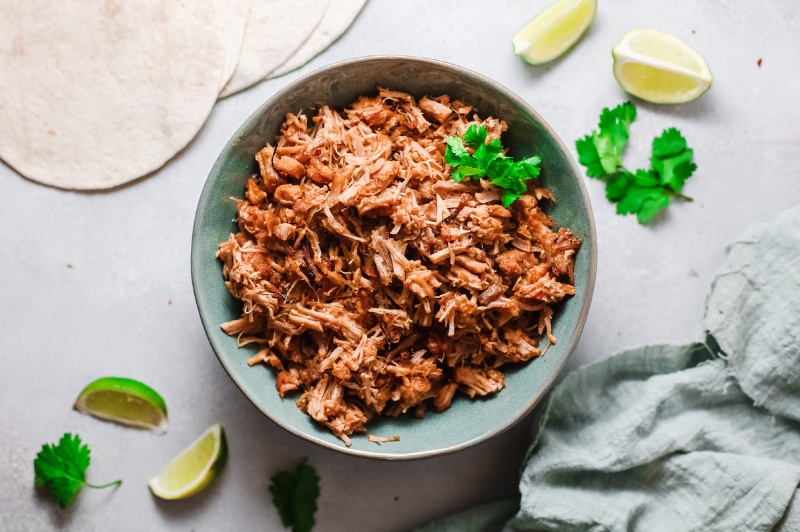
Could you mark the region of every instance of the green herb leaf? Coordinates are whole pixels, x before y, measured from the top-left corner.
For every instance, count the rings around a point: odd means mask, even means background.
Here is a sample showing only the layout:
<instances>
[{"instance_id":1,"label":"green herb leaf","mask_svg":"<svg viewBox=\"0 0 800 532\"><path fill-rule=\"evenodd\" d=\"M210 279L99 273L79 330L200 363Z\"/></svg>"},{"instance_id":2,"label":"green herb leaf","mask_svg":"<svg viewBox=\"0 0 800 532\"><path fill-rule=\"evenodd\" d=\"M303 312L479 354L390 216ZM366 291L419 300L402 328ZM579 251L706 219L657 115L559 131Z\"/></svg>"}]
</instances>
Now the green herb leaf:
<instances>
[{"instance_id":1,"label":"green herb leaf","mask_svg":"<svg viewBox=\"0 0 800 532\"><path fill-rule=\"evenodd\" d=\"M681 194L685 182L698 167L692 162L693 150L688 148L686 140L677 129L671 128L664 131L661 136L652 141L651 169L632 172L625 169L622 162L622 153L629 139L629 127L636 117L636 107L631 103L624 103L612 109L604 108L600 116L598 130L575 142L579 161L587 170L587 176L604 180L606 184L606 195L610 202L617 203L617 214L635 214L641 224L649 223L657 213L676 198L691 200Z\"/></svg>"},{"instance_id":2,"label":"green herb leaf","mask_svg":"<svg viewBox=\"0 0 800 532\"><path fill-rule=\"evenodd\" d=\"M473 148L480 144L485 144L487 136L487 132L485 126L477 126L477 124L471 124L465 133L464 137L464 141Z\"/></svg>"},{"instance_id":3,"label":"green herb leaf","mask_svg":"<svg viewBox=\"0 0 800 532\"><path fill-rule=\"evenodd\" d=\"M600 178L606 175L605 169L601 163L598 151L594 143L593 136L591 134L575 142L579 157L579 163L587 168L587 176L595 178Z\"/></svg>"},{"instance_id":4,"label":"green herb leaf","mask_svg":"<svg viewBox=\"0 0 800 532\"><path fill-rule=\"evenodd\" d=\"M625 196L621 199L617 205L617 213L622 215L631 214L635 214L639 223L645 224L652 220L656 213L669 204L669 197L661 187L648 187L632 186L626 190Z\"/></svg>"},{"instance_id":5,"label":"green herb leaf","mask_svg":"<svg viewBox=\"0 0 800 532\"><path fill-rule=\"evenodd\" d=\"M579 162L587 168L587 176L598 178L616 173L618 167L622 167L622 153L628 141L630 124L636 119L636 108L632 103L626 102L612 109L604 108L600 116L598 130L577 141L576 146L579 156Z\"/></svg>"},{"instance_id":6,"label":"green herb leaf","mask_svg":"<svg viewBox=\"0 0 800 532\"><path fill-rule=\"evenodd\" d=\"M533 178L538 177L541 171L540 164L542 159L538 156L533 156L517 163L522 171L526 173L528 178Z\"/></svg>"},{"instance_id":7,"label":"green herb leaf","mask_svg":"<svg viewBox=\"0 0 800 532\"><path fill-rule=\"evenodd\" d=\"M614 196L613 201L617 202L617 213L622 215L635 214L639 223L645 224L652 220L656 213L669 204L669 193L662 185L653 171L637 170L636 174L624 173L615 180L607 183L607 197ZM615 194L610 194L609 186Z\"/></svg>"},{"instance_id":8,"label":"green herb leaf","mask_svg":"<svg viewBox=\"0 0 800 532\"><path fill-rule=\"evenodd\" d=\"M636 119L636 109L633 104L626 102L612 109L604 108L599 118L599 132L592 131L592 139L599 156L601 164L606 174L614 174L618 167L622 166L622 153L628 141L630 124Z\"/></svg>"},{"instance_id":9,"label":"green herb leaf","mask_svg":"<svg viewBox=\"0 0 800 532\"><path fill-rule=\"evenodd\" d=\"M539 176L541 160L537 155L518 161L502 154L504 149L500 140L495 137L487 143L488 134L485 127L473 124L468 127L463 139L453 136L446 140L445 162L452 167L451 178L458 183L468 177L475 179L488 178L489 182L504 189L501 200L506 209L523 194L527 192L527 181ZM465 144L472 150L472 154L465 148Z\"/></svg>"},{"instance_id":10,"label":"green herb leaf","mask_svg":"<svg viewBox=\"0 0 800 532\"><path fill-rule=\"evenodd\" d=\"M610 202L615 203L619 202L624 197L627 190L632 185L632 178L630 174L623 172L611 177L606 181L606 197Z\"/></svg>"},{"instance_id":11,"label":"green herb leaf","mask_svg":"<svg viewBox=\"0 0 800 532\"><path fill-rule=\"evenodd\" d=\"M505 190L501 198L501 201L504 208L508 209L513 202L517 199L521 197L522 193L514 192L509 190Z\"/></svg>"},{"instance_id":12,"label":"green herb leaf","mask_svg":"<svg viewBox=\"0 0 800 532\"><path fill-rule=\"evenodd\" d=\"M661 136L653 139L651 163L652 168L658 172L662 184L670 186L677 194L681 193L686 180L690 177L697 167L692 161L693 155L693 150L687 147L687 143L685 139L677 129L671 128L664 131Z\"/></svg>"},{"instance_id":13,"label":"green herb leaf","mask_svg":"<svg viewBox=\"0 0 800 532\"><path fill-rule=\"evenodd\" d=\"M282 524L294 532L310 532L315 524L315 514L317 510L317 500L320 494L319 485L319 478L314 468L304 459L297 464L293 471L280 471L272 477L269 489L272 495L272 500L280 515Z\"/></svg>"},{"instance_id":14,"label":"green herb leaf","mask_svg":"<svg viewBox=\"0 0 800 532\"><path fill-rule=\"evenodd\" d=\"M90 462L90 451L87 445L82 443L79 436L66 433L61 438L58 445L44 444L34 461L35 486L48 488L55 501L61 508L65 508L73 503L80 489L85 486L98 489L121 484L120 480L101 486L96 486L86 483L85 474Z\"/></svg>"},{"instance_id":15,"label":"green herb leaf","mask_svg":"<svg viewBox=\"0 0 800 532\"><path fill-rule=\"evenodd\" d=\"M631 102L626 102L610 110L606 107L601 113L599 123L599 128L602 136L606 136L611 140L612 144L620 157L623 149L627 144L629 136L629 128L636 117L637 111L635 106Z\"/></svg>"},{"instance_id":16,"label":"green herb leaf","mask_svg":"<svg viewBox=\"0 0 800 532\"><path fill-rule=\"evenodd\" d=\"M452 166L457 166L460 164L462 157L469 156L469 154L464 146L462 139L458 137L449 137L446 141L447 148L445 155L445 161Z\"/></svg>"},{"instance_id":17,"label":"green herb leaf","mask_svg":"<svg viewBox=\"0 0 800 532\"><path fill-rule=\"evenodd\" d=\"M473 156L475 160L479 162L482 168L488 168L491 163L499 156L503 149L499 139L494 139L488 144L479 144L475 149Z\"/></svg>"},{"instance_id":18,"label":"green herb leaf","mask_svg":"<svg viewBox=\"0 0 800 532\"><path fill-rule=\"evenodd\" d=\"M652 145L652 154L654 158L665 158L682 153L687 147L687 142L676 128L670 128L663 131L662 136L654 138Z\"/></svg>"}]
</instances>

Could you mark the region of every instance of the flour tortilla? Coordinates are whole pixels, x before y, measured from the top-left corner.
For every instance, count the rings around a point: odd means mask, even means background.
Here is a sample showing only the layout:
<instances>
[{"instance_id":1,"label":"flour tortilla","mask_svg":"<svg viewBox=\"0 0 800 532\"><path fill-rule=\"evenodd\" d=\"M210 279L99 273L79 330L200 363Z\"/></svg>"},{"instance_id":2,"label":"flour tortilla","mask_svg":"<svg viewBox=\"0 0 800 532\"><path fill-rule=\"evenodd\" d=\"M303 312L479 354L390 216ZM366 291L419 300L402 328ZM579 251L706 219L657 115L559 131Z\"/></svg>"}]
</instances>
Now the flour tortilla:
<instances>
[{"instance_id":1,"label":"flour tortilla","mask_svg":"<svg viewBox=\"0 0 800 532\"><path fill-rule=\"evenodd\" d=\"M219 2L212 0L153 0L89 2L82 0L0 0L0 7L5 23L0 35L0 153L0 157L26 177L45 184L68 189L103 189L120 185L156 170L190 142L204 123L214 103L222 80L224 65L223 33L217 20Z\"/></svg>"},{"instance_id":2,"label":"flour tortilla","mask_svg":"<svg viewBox=\"0 0 800 532\"><path fill-rule=\"evenodd\" d=\"M306 42L282 65L270 74L270 78L278 77L301 67L326 49L348 30L351 24L357 17L367 0L330 0L328 7L320 23Z\"/></svg>"},{"instance_id":3,"label":"flour tortilla","mask_svg":"<svg viewBox=\"0 0 800 532\"><path fill-rule=\"evenodd\" d=\"M274 70L287 60L309 37L320 22L329 2L325 0L252 0L251 6L239 59L233 75L221 92L219 97L224 97L249 87L264 79Z\"/></svg>"},{"instance_id":4,"label":"flour tortilla","mask_svg":"<svg viewBox=\"0 0 800 532\"><path fill-rule=\"evenodd\" d=\"M238 60L242 45L246 24L249 16L251 4L251 0L216 0L219 6L219 18L218 23L223 28L224 42L225 64L223 75L223 80L219 90L222 90L234 73Z\"/></svg>"}]
</instances>

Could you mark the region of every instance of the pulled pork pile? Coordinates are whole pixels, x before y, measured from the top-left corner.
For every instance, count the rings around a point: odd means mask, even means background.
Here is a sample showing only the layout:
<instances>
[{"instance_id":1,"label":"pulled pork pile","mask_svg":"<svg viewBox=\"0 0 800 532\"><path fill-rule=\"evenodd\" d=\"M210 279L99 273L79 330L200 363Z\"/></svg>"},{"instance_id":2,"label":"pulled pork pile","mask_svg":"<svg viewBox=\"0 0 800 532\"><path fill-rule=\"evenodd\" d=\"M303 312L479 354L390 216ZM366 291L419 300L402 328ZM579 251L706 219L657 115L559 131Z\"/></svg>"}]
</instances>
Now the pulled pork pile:
<instances>
[{"instance_id":1,"label":"pulled pork pile","mask_svg":"<svg viewBox=\"0 0 800 532\"><path fill-rule=\"evenodd\" d=\"M278 371L276 386L280 395L299 389L298 407L350 445L349 434L365 431L365 423L376 414L395 416L410 410L421 418L427 409L446 410L459 389L471 397L495 393L505 386L501 366L540 356L539 337L545 333L551 343L552 304L573 293L574 254L582 243L566 228L558 228L539 206L541 199L554 199L546 189L531 189L506 210L499 202L498 189L484 181L453 182L444 159L446 137L463 134L471 123L486 125L489 139L498 138L507 126L499 119L480 120L469 105L445 96L416 100L408 94L381 89L377 97L363 97L342 112L322 105L309 126L307 116L288 114L275 146L266 146L255 156L261 173L247 180L244 200L237 200L239 232L218 247L229 292L243 302L243 317L221 325L225 332L239 337L239 345L258 343L263 347L248 363L266 363Z\"/></svg>"}]
</instances>

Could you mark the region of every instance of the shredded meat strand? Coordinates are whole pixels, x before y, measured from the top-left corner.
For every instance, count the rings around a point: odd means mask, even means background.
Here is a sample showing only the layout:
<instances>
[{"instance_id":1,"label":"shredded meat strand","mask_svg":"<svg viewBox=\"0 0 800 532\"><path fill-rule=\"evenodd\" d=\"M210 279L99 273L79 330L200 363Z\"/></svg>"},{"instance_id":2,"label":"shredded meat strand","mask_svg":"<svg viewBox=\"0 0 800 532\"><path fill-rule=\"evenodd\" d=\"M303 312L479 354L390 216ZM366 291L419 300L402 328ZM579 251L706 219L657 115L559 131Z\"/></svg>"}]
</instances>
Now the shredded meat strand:
<instances>
[{"instance_id":1,"label":"shredded meat strand","mask_svg":"<svg viewBox=\"0 0 800 532\"><path fill-rule=\"evenodd\" d=\"M384 443L400 441L400 436L396 435L391 437L380 437L373 434L368 434L368 441L379 444Z\"/></svg>"},{"instance_id":2,"label":"shredded meat strand","mask_svg":"<svg viewBox=\"0 0 800 532\"><path fill-rule=\"evenodd\" d=\"M453 182L444 159L446 137L463 134L470 124L486 125L489 139L498 138L508 126L496 118L480 119L471 106L445 96L416 100L409 94L380 88L376 97L363 97L343 111L322 105L313 116L288 114L275 144L266 146L255 155L260 172L249 179L237 204L239 231L218 247L226 287L243 305L241 318L222 324L223 331L237 337L239 345L256 344L261 348L247 363L268 365L277 371L276 388L281 397L298 392L297 406L350 445L349 434L366 431L366 423L375 415L395 416L408 412L421 419L429 407L438 412L448 409L458 390L471 397L490 395L505 387L502 365L527 361L542 354L538 343L543 334L554 344L551 325L554 304L573 294L574 257L582 242L568 228L559 228L540 207L540 200L554 200L549 191L532 187L507 210L499 203L499 189L485 181ZM370 441L397 441L377 437L369 435Z\"/></svg>"}]
</instances>

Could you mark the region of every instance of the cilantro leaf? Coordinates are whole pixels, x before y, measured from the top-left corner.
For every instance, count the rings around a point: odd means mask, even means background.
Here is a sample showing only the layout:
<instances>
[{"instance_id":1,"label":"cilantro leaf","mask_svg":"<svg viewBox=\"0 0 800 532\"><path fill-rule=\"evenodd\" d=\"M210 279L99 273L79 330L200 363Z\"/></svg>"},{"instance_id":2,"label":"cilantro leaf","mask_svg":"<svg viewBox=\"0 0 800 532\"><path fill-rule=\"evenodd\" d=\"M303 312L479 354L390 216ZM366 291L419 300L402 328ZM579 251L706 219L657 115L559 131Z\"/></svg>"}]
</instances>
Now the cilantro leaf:
<instances>
[{"instance_id":1,"label":"cilantro leaf","mask_svg":"<svg viewBox=\"0 0 800 532\"><path fill-rule=\"evenodd\" d=\"M455 166L459 165L463 157L468 157L469 154L464 146L461 138L457 137L449 137L446 141L447 148L445 154L445 162L451 166Z\"/></svg>"},{"instance_id":2,"label":"cilantro leaf","mask_svg":"<svg viewBox=\"0 0 800 532\"><path fill-rule=\"evenodd\" d=\"M480 163L482 168L486 168L499 156L503 149L499 139L495 138L489 144L480 144L476 147L473 155L474 159Z\"/></svg>"},{"instance_id":3,"label":"cilantro leaf","mask_svg":"<svg viewBox=\"0 0 800 532\"><path fill-rule=\"evenodd\" d=\"M617 205L617 214L635 214L640 224L649 223L658 212L669 204L671 200L678 198L691 201L681 193L685 182L698 167L692 162L693 152L679 131L674 128L667 129L658 137L654 139L652 144L651 169L629 172L622 164L622 152L628 142L630 125L636 119L636 107L628 102L611 109L605 108L601 113L597 130L576 141L579 162L587 168L587 176L606 181L606 198Z\"/></svg>"},{"instance_id":4,"label":"cilantro leaf","mask_svg":"<svg viewBox=\"0 0 800 532\"><path fill-rule=\"evenodd\" d=\"M643 187L634 185L627 189L624 196L617 204L617 213L622 215L631 214L636 214L639 223L645 224L652 220L656 213L669 204L669 196L666 195L664 189L660 187Z\"/></svg>"},{"instance_id":5,"label":"cilantro leaf","mask_svg":"<svg viewBox=\"0 0 800 532\"><path fill-rule=\"evenodd\" d=\"M636 174L623 173L614 181L608 182L606 193L610 200L613 195L613 201L617 203L617 213L623 215L636 214L639 223L644 224L652 220L657 212L669 204L669 194L661 184L653 171L637 170Z\"/></svg>"},{"instance_id":6,"label":"cilantro leaf","mask_svg":"<svg viewBox=\"0 0 800 532\"><path fill-rule=\"evenodd\" d=\"M532 157L522 160L517 163L519 165L520 171L525 173L528 178L533 178L538 177L541 171L540 164L542 159L538 156L532 156Z\"/></svg>"},{"instance_id":7,"label":"cilantro leaf","mask_svg":"<svg viewBox=\"0 0 800 532\"><path fill-rule=\"evenodd\" d=\"M605 170L601 163L599 154L593 140L593 135L587 135L587 136L575 142L579 157L579 163L587 168L587 174L589 177L600 178L606 174Z\"/></svg>"},{"instance_id":8,"label":"cilantro leaf","mask_svg":"<svg viewBox=\"0 0 800 532\"><path fill-rule=\"evenodd\" d=\"M541 157L535 156L519 161L502 154L504 149L499 138L493 138L487 143L488 134L485 127L473 124L468 127L463 139L456 137L446 138L445 162L452 167L451 178L458 183L468 177L475 179L488 178L489 182L504 189L501 199L503 205L506 209L517 199L527 192L527 181L536 177L540 174ZM469 153L464 144L474 151Z\"/></svg>"},{"instance_id":9,"label":"cilantro leaf","mask_svg":"<svg viewBox=\"0 0 800 532\"><path fill-rule=\"evenodd\" d=\"M509 190L505 190L501 198L501 202L504 208L508 209L513 202L520 198L522 195L521 193L515 192Z\"/></svg>"},{"instance_id":10,"label":"cilantro leaf","mask_svg":"<svg viewBox=\"0 0 800 532\"><path fill-rule=\"evenodd\" d=\"M660 183L657 175L651 170L646 170L638 169L631 177L634 184L638 186L645 187L658 187Z\"/></svg>"},{"instance_id":11,"label":"cilantro leaf","mask_svg":"<svg viewBox=\"0 0 800 532\"><path fill-rule=\"evenodd\" d=\"M485 173L482 168L473 166L469 166L469 164L473 164L468 160L464 165L459 167L456 171L451 174L452 179L457 182L461 181L466 177L470 177L481 178Z\"/></svg>"},{"instance_id":12,"label":"cilantro leaf","mask_svg":"<svg viewBox=\"0 0 800 532\"><path fill-rule=\"evenodd\" d=\"M624 197L627 190L632 184L631 175L623 172L609 178L606 182L606 198L613 203L617 203Z\"/></svg>"},{"instance_id":13,"label":"cilantro leaf","mask_svg":"<svg viewBox=\"0 0 800 532\"><path fill-rule=\"evenodd\" d=\"M600 116L597 130L576 142L576 146L579 156L579 162L587 168L587 176L598 178L616 173L618 168L622 166L622 153L628 141L629 135L629 128L636 116L636 108L632 103L626 102L612 109L604 108Z\"/></svg>"},{"instance_id":14,"label":"cilantro leaf","mask_svg":"<svg viewBox=\"0 0 800 532\"><path fill-rule=\"evenodd\" d=\"M676 128L670 128L663 131L662 136L654 138L652 145L652 151L653 157L664 158L679 154L687 148L687 142Z\"/></svg>"},{"instance_id":15,"label":"cilantro leaf","mask_svg":"<svg viewBox=\"0 0 800 532\"><path fill-rule=\"evenodd\" d=\"M48 488L56 503L62 508L66 508L72 504L81 488L85 486L98 489L121 484L121 480L100 486L95 486L86 482L85 473L90 463L90 451L87 445L83 444L79 436L66 433L62 437L57 445L45 444L34 461L35 486Z\"/></svg>"},{"instance_id":16,"label":"cilantro leaf","mask_svg":"<svg viewBox=\"0 0 800 532\"><path fill-rule=\"evenodd\" d=\"M621 150L618 150L614 142L609 136L601 134L595 134L592 139L599 156L601 166L606 174L614 173L618 167L622 166Z\"/></svg>"},{"instance_id":17,"label":"cilantro leaf","mask_svg":"<svg viewBox=\"0 0 800 532\"><path fill-rule=\"evenodd\" d=\"M628 141L629 135L628 131L630 126L636 117L637 111L635 106L629 102L625 102L610 110L606 108L602 111L599 121L599 128L602 135L609 137L613 144L619 151L620 155Z\"/></svg>"},{"instance_id":18,"label":"cilantro leaf","mask_svg":"<svg viewBox=\"0 0 800 532\"><path fill-rule=\"evenodd\" d=\"M488 135L485 126L477 126L477 124L471 124L465 133L464 137L464 141L468 145L474 149L479 145L484 144Z\"/></svg>"},{"instance_id":19,"label":"cilantro leaf","mask_svg":"<svg viewBox=\"0 0 800 532\"><path fill-rule=\"evenodd\" d=\"M511 177L515 171L514 160L508 157L503 157L493 161L489 168L487 168L487 173L492 176L490 180L491 183L505 188L511 188Z\"/></svg>"},{"instance_id":20,"label":"cilantro leaf","mask_svg":"<svg viewBox=\"0 0 800 532\"><path fill-rule=\"evenodd\" d=\"M303 459L297 465L293 471L281 471L272 476L269 488L272 495L272 500L280 515L282 524L287 528L291 528L293 532L310 532L315 524L315 515L317 508L317 500L320 494L319 485L319 478L314 468Z\"/></svg>"},{"instance_id":21,"label":"cilantro leaf","mask_svg":"<svg viewBox=\"0 0 800 532\"><path fill-rule=\"evenodd\" d=\"M697 166L692 162L693 150L687 147L687 143L685 139L677 129L671 128L664 131L660 137L653 139L651 163L652 168L658 172L662 184L670 186L677 194L681 194L685 182L693 173Z\"/></svg>"}]
</instances>

